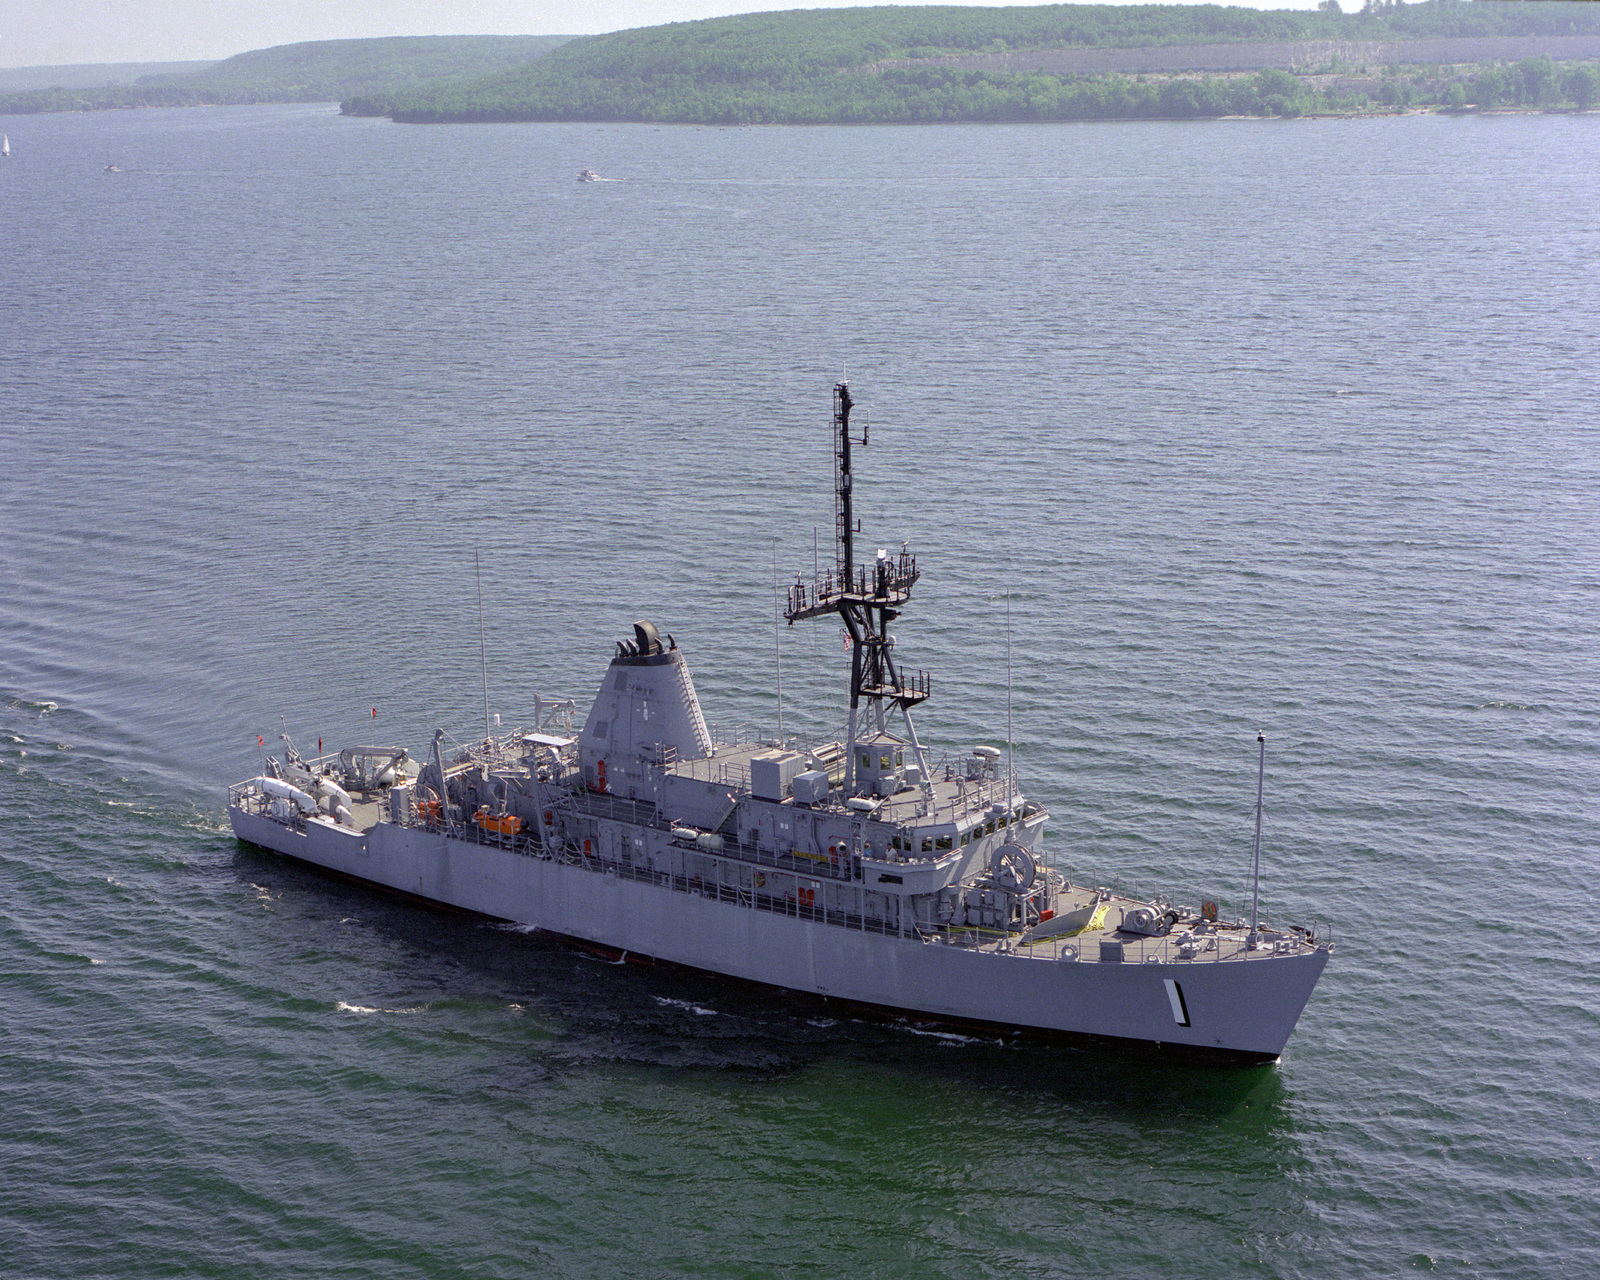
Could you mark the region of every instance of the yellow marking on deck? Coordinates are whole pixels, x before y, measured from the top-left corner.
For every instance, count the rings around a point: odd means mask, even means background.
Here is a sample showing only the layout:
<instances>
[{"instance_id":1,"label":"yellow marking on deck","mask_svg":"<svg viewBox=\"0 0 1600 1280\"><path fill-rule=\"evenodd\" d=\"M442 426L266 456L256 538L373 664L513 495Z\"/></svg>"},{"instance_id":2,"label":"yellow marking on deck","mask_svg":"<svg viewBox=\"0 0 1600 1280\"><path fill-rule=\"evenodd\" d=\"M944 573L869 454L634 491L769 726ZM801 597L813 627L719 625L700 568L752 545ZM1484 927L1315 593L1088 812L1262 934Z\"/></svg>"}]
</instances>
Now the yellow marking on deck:
<instances>
[{"instance_id":1,"label":"yellow marking on deck","mask_svg":"<svg viewBox=\"0 0 1600 1280\"><path fill-rule=\"evenodd\" d=\"M1089 922L1081 929L1066 936L1074 936L1103 928L1104 919L1110 908L1111 904L1107 902L1101 904L1092 916Z\"/></svg>"},{"instance_id":2,"label":"yellow marking on deck","mask_svg":"<svg viewBox=\"0 0 1600 1280\"><path fill-rule=\"evenodd\" d=\"M1038 938L1030 938L1023 942L1024 946L1034 946L1079 936L1086 933L1102 929L1105 916L1112 905L1108 902L1100 905L1092 914L1087 922L1077 930L1050 933Z\"/></svg>"}]
</instances>

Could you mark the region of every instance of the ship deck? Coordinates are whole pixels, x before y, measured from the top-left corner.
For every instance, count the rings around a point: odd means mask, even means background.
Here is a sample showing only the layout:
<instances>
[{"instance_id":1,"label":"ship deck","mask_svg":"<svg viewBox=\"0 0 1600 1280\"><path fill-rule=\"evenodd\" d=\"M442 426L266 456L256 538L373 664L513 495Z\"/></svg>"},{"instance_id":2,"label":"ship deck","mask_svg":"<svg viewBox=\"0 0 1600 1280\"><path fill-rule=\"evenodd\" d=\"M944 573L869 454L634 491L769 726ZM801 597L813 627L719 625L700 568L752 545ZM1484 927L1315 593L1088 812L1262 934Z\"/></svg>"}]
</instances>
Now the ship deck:
<instances>
[{"instance_id":1,"label":"ship deck","mask_svg":"<svg viewBox=\"0 0 1600 1280\"><path fill-rule=\"evenodd\" d=\"M1177 923L1164 935L1147 936L1118 928L1123 912L1150 903L1124 894L1074 884L1052 870L1051 918L1028 931L920 924L887 928L863 915L800 902L793 896L761 894L735 884L678 876L542 849L532 831L508 836L468 822L451 831L452 838L536 857L553 857L597 873L649 881L662 887L844 928L894 933L933 944L1054 961L1099 961L1113 956L1102 952L1102 941L1116 944L1122 963L1177 965L1243 961L1310 950L1318 941L1313 930L1277 930L1262 926L1259 946L1250 949L1247 924L1238 921L1204 922L1183 908ZM987 812L996 821L1023 800L1004 777L968 778L957 762L939 762L928 795L919 788L881 799L874 819L910 827L963 826ZM668 765L680 776L716 782L748 795L751 758L774 749L770 741L720 744L715 755ZM717 861L749 862L821 881L848 879L848 867L832 868L728 839ZM578 812L667 830L671 824L651 803L580 791L566 800ZM383 791L351 791L352 827L363 834L391 818ZM230 788L229 804L265 814L268 797L247 795L248 782ZM909 863L946 855L939 848L907 850L891 857ZM844 812L840 790L834 789L827 809ZM416 816L404 825L424 828L428 824Z\"/></svg>"}]
</instances>

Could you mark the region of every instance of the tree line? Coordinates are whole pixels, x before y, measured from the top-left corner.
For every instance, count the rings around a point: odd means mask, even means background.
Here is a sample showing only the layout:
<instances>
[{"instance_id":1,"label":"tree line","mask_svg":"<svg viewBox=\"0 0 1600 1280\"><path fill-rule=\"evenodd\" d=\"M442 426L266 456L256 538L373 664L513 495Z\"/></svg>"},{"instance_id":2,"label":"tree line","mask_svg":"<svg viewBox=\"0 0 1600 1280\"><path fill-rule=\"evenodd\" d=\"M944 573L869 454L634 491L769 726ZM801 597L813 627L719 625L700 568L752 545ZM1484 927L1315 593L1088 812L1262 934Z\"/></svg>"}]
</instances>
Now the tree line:
<instances>
[{"instance_id":1,"label":"tree line","mask_svg":"<svg viewBox=\"0 0 1600 1280\"><path fill-rule=\"evenodd\" d=\"M1328 40L1346 42L1455 37L1600 35L1600 3L1365 0L1363 9L1345 14L1335 0L1314 11L1269 11L1208 5L893 6L751 14L586 37L439 37L313 42L245 53L198 72L147 76L132 85L42 89L0 95L0 113L195 104L341 100L347 114L388 116L406 122L531 120L688 122L717 124L889 122L1295 115L1436 105L1444 109L1589 106L1597 99L1593 66L1560 66L1547 58L1471 68L1388 68L1380 73L1299 78L1286 72L1178 77L955 70L926 60L1038 49Z\"/></svg>"},{"instance_id":2,"label":"tree line","mask_svg":"<svg viewBox=\"0 0 1600 1280\"><path fill-rule=\"evenodd\" d=\"M427 106L383 104L380 112L402 122L597 121L716 124L864 124L1139 119L1197 119L1230 116L1282 117L1388 111L1427 105L1443 110L1487 109L1507 105L1586 108L1600 100L1600 68L1584 63L1560 73L1542 57L1505 67L1485 67L1439 81L1424 73L1386 76L1370 90L1317 86L1312 80L1273 68L1242 76L1167 77L1018 75L930 66L888 70L880 75L771 90L685 83L643 98L630 95L624 86L591 85L581 92L541 99L476 91L436 98Z\"/></svg>"},{"instance_id":3,"label":"tree line","mask_svg":"<svg viewBox=\"0 0 1600 1280\"><path fill-rule=\"evenodd\" d=\"M1343 13L1337 0L1324 0L1321 10L1276 12L1208 5L1062 5L995 8L916 6L762 13L661 26L574 40L538 61L505 73L415 90L354 95L342 104L347 114L388 116L402 122L485 121L627 121L731 124L884 122L1287 115L1395 108L1449 93L1443 73L1426 80L1394 68L1379 86L1339 87L1281 72L1252 76L1142 77L955 70L948 67L882 65L1006 50L1306 40L1364 41L1476 36L1600 34L1600 4L1541 2L1490 4L1448 0L1370 0L1360 12ZM1553 69L1535 95L1524 72L1483 70L1483 79L1461 85L1460 104L1554 104L1568 82ZM1491 95L1495 74L1505 85Z\"/></svg>"},{"instance_id":4,"label":"tree line","mask_svg":"<svg viewBox=\"0 0 1600 1280\"><path fill-rule=\"evenodd\" d=\"M308 42L243 53L200 71L145 75L131 84L94 87L52 87L0 94L0 114L28 114L37 112L272 102L329 102L364 93L415 91L440 80L452 82L524 65L567 40L559 36L470 36L462 37L412 37Z\"/></svg>"}]
</instances>

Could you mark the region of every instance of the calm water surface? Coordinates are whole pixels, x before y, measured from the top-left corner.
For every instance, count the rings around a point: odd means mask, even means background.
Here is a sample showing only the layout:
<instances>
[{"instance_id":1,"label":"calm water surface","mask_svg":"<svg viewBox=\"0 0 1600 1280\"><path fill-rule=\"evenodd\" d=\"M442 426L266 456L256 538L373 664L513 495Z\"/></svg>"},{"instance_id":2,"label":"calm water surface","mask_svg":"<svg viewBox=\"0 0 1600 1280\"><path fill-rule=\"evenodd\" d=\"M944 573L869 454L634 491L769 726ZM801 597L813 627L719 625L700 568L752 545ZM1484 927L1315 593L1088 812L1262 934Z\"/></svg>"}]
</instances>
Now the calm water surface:
<instances>
[{"instance_id":1,"label":"calm water surface","mask_svg":"<svg viewBox=\"0 0 1600 1280\"><path fill-rule=\"evenodd\" d=\"M1594 406L1600 398L1600 120L1568 117L911 129L725 130L603 126L399 127L300 106L12 118L0 185L0 981L0 1238L8 1275L29 1276L1390 1276L1581 1277L1600 1269L1596 779L1600 777L1600 548ZM1013 739L1023 786L1053 809L1050 855L1077 878L1246 906L1257 728L1269 737L1264 900L1275 918L1331 920L1339 947L1281 1065L1204 1071L922 1034L692 977L617 969L512 933L338 886L233 841L221 802L284 723L303 745L482 733L474 552L482 559L491 707L526 722L535 691L587 698L632 619L649 616L684 645L712 721L774 725L773 577L805 569L830 528L828 391L844 371L872 420L859 506L876 545L910 539L925 570L899 651L936 680L918 728L941 754ZM781 637L787 729L819 733L843 722L844 655L835 629L816 624Z\"/></svg>"}]
</instances>

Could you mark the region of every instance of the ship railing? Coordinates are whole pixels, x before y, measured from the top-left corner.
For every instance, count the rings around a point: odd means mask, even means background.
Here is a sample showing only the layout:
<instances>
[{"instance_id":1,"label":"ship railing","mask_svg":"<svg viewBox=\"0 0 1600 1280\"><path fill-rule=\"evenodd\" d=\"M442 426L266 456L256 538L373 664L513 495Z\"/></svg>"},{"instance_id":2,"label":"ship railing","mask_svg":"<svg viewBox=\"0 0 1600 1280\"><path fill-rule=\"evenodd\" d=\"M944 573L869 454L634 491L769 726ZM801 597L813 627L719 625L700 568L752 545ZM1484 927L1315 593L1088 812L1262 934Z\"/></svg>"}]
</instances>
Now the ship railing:
<instances>
[{"instance_id":1,"label":"ship railing","mask_svg":"<svg viewBox=\"0 0 1600 1280\"><path fill-rule=\"evenodd\" d=\"M1101 930L1070 936L1059 935L1029 944L1017 933L1000 943L1000 948L1043 959L1101 963L1100 943L1103 939L1121 941L1121 964L1186 965L1239 962L1253 957L1301 953L1314 945L1307 936L1297 931L1272 930L1273 938L1253 952L1248 948L1248 929L1225 925L1224 930L1195 936L1192 948L1183 949L1177 941L1178 934L1159 937L1116 936L1115 931ZM956 933L972 932L968 929L955 929Z\"/></svg>"},{"instance_id":2,"label":"ship railing","mask_svg":"<svg viewBox=\"0 0 1600 1280\"><path fill-rule=\"evenodd\" d=\"M576 841L569 837L547 850L531 828L515 834L485 830L472 822L457 825L454 838L531 857L551 858L595 872L817 923L892 936L899 935L966 949L1010 953L1057 961L1100 962L1100 940L1114 937L1114 931L1104 929L1076 935L1059 935L1025 944L1023 929L906 920L904 929L893 922L823 904L801 902L797 893L765 893L763 887L704 876L689 876L583 854ZM1246 928L1237 921L1195 936L1198 946L1191 955L1181 955L1175 936L1143 937L1121 936L1122 963L1186 965L1245 961L1251 957L1301 953L1317 945L1331 945L1331 926L1324 923L1303 930L1275 928L1263 923L1273 936L1272 944L1250 952ZM727 860L721 864L734 871L740 863L763 866L811 879L850 882L849 864L836 867L731 841L713 852L680 840L679 844ZM246 808L269 797L247 795L248 784L230 786L229 800ZM297 815L284 825L304 831L304 820ZM429 827L424 821L416 820L406 825Z\"/></svg>"},{"instance_id":3,"label":"ship railing","mask_svg":"<svg viewBox=\"0 0 1600 1280\"><path fill-rule=\"evenodd\" d=\"M736 748L767 742L768 736L761 728L740 723L707 722L707 731L714 746Z\"/></svg>"},{"instance_id":4,"label":"ship railing","mask_svg":"<svg viewBox=\"0 0 1600 1280\"><path fill-rule=\"evenodd\" d=\"M1218 908L1215 920L1206 922L1206 929L1219 929L1227 936L1237 931L1242 938L1248 931L1248 915L1234 904L1212 892L1171 891L1151 897L1145 894L1136 886L1125 884L1117 876L1096 877L1081 868L1062 884L1065 891L1083 893L1091 890L1116 906L1152 905L1162 912L1171 909L1179 912L1180 922L1174 930L1174 936L1194 926L1200 914L1192 904L1209 900ZM1316 946L1331 939L1331 924L1313 921L1306 926L1291 924L1275 924L1267 906L1262 904L1258 927L1269 937L1296 937ZM1066 877L1067 873L1052 861L1048 869L1056 875Z\"/></svg>"},{"instance_id":5,"label":"ship railing","mask_svg":"<svg viewBox=\"0 0 1600 1280\"><path fill-rule=\"evenodd\" d=\"M1012 808L1021 797L1010 778L989 776L973 777L966 775L966 759L947 757L933 768L936 775L943 773L944 781L961 783L958 793L947 805L939 806L948 811L952 819L975 809L998 807Z\"/></svg>"},{"instance_id":6,"label":"ship railing","mask_svg":"<svg viewBox=\"0 0 1600 1280\"><path fill-rule=\"evenodd\" d=\"M250 782L242 782L229 785L228 794L228 806L244 809L249 812L265 813L269 806L271 797Z\"/></svg>"},{"instance_id":7,"label":"ship railing","mask_svg":"<svg viewBox=\"0 0 1600 1280\"><path fill-rule=\"evenodd\" d=\"M1099 940L1112 935L1102 929L1079 935L1057 936L1029 943L1022 929L947 923L930 924L919 922L916 927L917 935L924 941L973 950L991 950L1051 960L1100 962ZM1122 964L1159 963L1186 964L1241 959L1245 956L1245 938L1241 935L1235 940L1220 939L1217 949L1211 952L1199 951L1192 956L1181 957L1165 938L1123 939Z\"/></svg>"},{"instance_id":8,"label":"ship railing","mask_svg":"<svg viewBox=\"0 0 1600 1280\"><path fill-rule=\"evenodd\" d=\"M797 896L770 893L759 887L730 883L706 877L695 877L577 855L566 860L601 874L654 885L707 899L813 922L865 932L895 935L901 930L892 922L820 904L800 902Z\"/></svg>"},{"instance_id":9,"label":"ship railing","mask_svg":"<svg viewBox=\"0 0 1600 1280\"><path fill-rule=\"evenodd\" d=\"M879 605L905 604L919 576L915 556L903 550L898 556L885 558L870 565L856 566L853 574L846 574L841 566L819 572L808 582L802 578L788 588L785 615L791 622L834 610L842 600Z\"/></svg>"},{"instance_id":10,"label":"ship railing","mask_svg":"<svg viewBox=\"0 0 1600 1280\"><path fill-rule=\"evenodd\" d=\"M722 844L708 848L701 845L697 839L675 838L672 843L681 849L743 863L821 879L848 880L852 878L852 865L848 856L833 858L821 854L785 853L742 840L724 831L716 833L721 836Z\"/></svg>"},{"instance_id":11,"label":"ship railing","mask_svg":"<svg viewBox=\"0 0 1600 1280\"><path fill-rule=\"evenodd\" d=\"M536 826L524 825L520 831L513 833L486 829L473 819L473 815L467 814L454 819L448 834L450 838L529 856L545 856L547 852L540 840ZM447 832L444 823L416 814L399 824L408 828L443 833ZM386 813L379 821L391 821Z\"/></svg>"},{"instance_id":12,"label":"ship railing","mask_svg":"<svg viewBox=\"0 0 1600 1280\"><path fill-rule=\"evenodd\" d=\"M723 786L738 794L749 793L751 784L748 757L741 757L730 760L713 756L679 761L674 769L678 775ZM787 749L803 752L809 749L801 746L791 746Z\"/></svg>"},{"instance_id":13,"label":"ship railing","mask_svg":"<svg viewBox=\"0 0 1600 1280\"><path fill-rule=\"evenodd\" d=\"M674 767L675 774L696 780L714 783L739 791L746 791L749 787L748 767L737 761L724 760L714 756L679 761Z\"/></svg>"},{"instance_id":14,"label":"ship railing","mask_svg":"<svg viewBox=\"0 0 1600 1280\"><path fill-rule=\"evenodd\" d=\"M771 893L762 886L719 878L672 873L584 854L575 839L567 837L548 850L529 828L515 834L488 831L471 822L457 825L452 838L528 856L557 860L565 864L731 904L832 926L888 935L901 935L902 929L893 922L823 903L801 902L798 883L792 893ZM736 872L742 860L812 879L850 880L849 866L832 868L750 847L726 845L714 853L725 860L719 864ZM410 825L438 830L438 826L415 820ZM910 920L904 933L910 937Z\"/></svg>"},{"instance_id":15,"label":"ship railing","mask_svg":"<svg viewBox=\"0 0 1600 1280\"><path fill-rule=\"evenodd\" d=\"M852 879L850 860L781 852L737 839L723 832L721 846L707 849L694 840L673 840L679 848L724 859L818 879L841 881ZM587 816L629 823L658 830L671 829L653 803L585 792L563 797L560 808ZM537 823L526 824L517 834L485 829L468 815L456 821L453 836L466 841L539 857L547 852L539 837ZM588 865L601 861L592 856L585 858L570 837L548 852ZM403 825L438 831L443 825L416 814Z\"/></svg>"},{"instance_id":16,"label":"ship railing","mask_svg":"<svg viewBox=\"0 0 1600 1280\"><path fill-rule=\"evenodd\" d=\"M930 806L921 790L883 799L875 815L880 821L904 822L914 818L931 822L961 824L964 819L991 810L1005 811L1008 823L1024 798L1006 779L990 779L982 781L969 781L960 794L947 800L937 798Z\"/></svg>"},{"instance_id":17,"label":"ship railing","mask_svg":"<svg viewBox=\"0 0 1600 1280\"><path fill-rule=\"evenodd\" d=\"M295 804L289 803L290 815L287 820L273 816L270 811L272 802L274 798L254 786L253 782L241 782L228 786L228 804L260 817L266 817L292 830L302 832L306 830L305 816Z\"/></svg>"},{"instance_id":18,"label":"ship railing","mask_svg":"<svg viewBox=\"0 0 1600 1280\"><path fill-rule=\"evenodd\" d=\"M725 836L723 847L708 852L737 861L821 879L846 880L851 879L851 865L848 858L830 859L825 856L786 853L765 848L753 843L731 839ZM704 852L693 841L674 841L680 847Z\"/></svg>"},{"instance_id":19,"label":"ship railing","mask_svg":"<svg viewBox=\"0 0 1600 1280\"><path fill-rule=\"evenodd\" d=\"M653 801L628 799L592 791L571 792L561 797L561 806L571 808L584 815L661 829L670 825L661 816Z\"/></svg>"},{"instance_id":20,"label":"ship railing","mask_svg":"<svg viewBox=\"0 0 1600 1280\"><path fill-rule=\"evenodd\" d=\"M450 772L480 764L491 770L513 768L520 764L526 753L521 739L526 735L520 727L507 733L489 736L483 739L464 743L456 742L456 750L447 767Z\"/></svg>"},{"instance_id":21,"label":"ship railing","mask_svg":"<svg viewBox=\"0 0 1600 1280\"><path fill-rule=\"evenodd\" d=\"M781 749L805 753L832 746L843 741L846 735L843 727L824 735L797 734L787 730L781 735L764 726L754 726L742 723L707 723L707 729L714 746L734 748L761 746L776 750Z\"/></svg>"}]
</instances>

